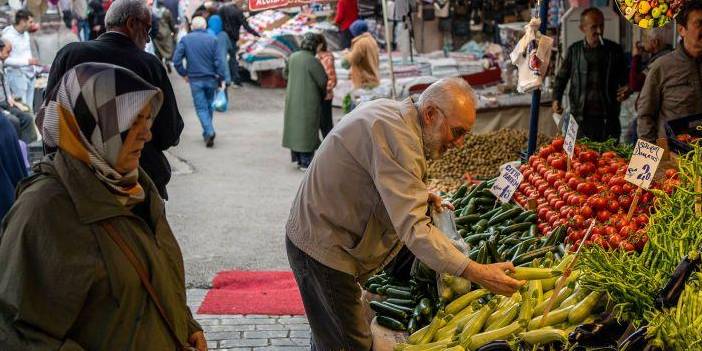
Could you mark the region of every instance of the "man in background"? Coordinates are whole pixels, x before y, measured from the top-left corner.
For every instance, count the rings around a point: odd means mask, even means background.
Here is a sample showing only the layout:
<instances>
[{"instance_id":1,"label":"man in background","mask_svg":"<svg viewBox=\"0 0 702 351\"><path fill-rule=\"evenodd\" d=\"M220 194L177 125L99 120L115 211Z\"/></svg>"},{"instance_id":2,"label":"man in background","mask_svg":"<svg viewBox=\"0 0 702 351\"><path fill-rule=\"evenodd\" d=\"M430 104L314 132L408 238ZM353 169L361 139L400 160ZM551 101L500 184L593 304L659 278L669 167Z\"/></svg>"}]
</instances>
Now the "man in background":
<instances>
[{"instance_id":1,"label":"man in background","mask_svg":"<svg viewBox=\"0 0 702 351\"><path fill-rule=\"evenodd\" d=\"M604 15L598 8L588 8L581 14L580 23L580 29L585 35L585 39L572 44L569 48L555 79L553 109L555 113L563 113L562 101L568 81L570 84L569 96L570 112L575 118L579 125L579 135L597 141L604 141L608 139L619 139L621 132L621 127L619 119L621 104L631 93L627 84L627 62L622 49L620 45L603 38L604 28Z\"/></svg>"},{"instance_id":2,"label":"man in background","mask_svg":"<svg viewBox=\"0 0 702 351\"><path fill-rule=\"evenodd\" d=\"M233 84L235 87L242 87L241 78L239 74L238 59L238 44L240 29L243 26L246 31L257 37L261 36L255 29L250 26L242 10L233 0L221 6L218 12L223 21L224 30L227 34L231 42L228 53L229 57L228 62Z\"/></svg>"},{"instance_id":3,"label":"man in background","mask_svg":"<svg viewBox=\"0 0 702 351\"><path fill-rule=\"evenodd\" d=\"M677 24L676 28L682 40L681 44L672 52L658 59L651 64L637 104L638 122L637 130L639 138L655 143L660 138L666 138L665 123L672 120L702 113L702 2L696 1L690 1L683 5L676 18Z\"/></svg>"},{"instance_id":4,"label":"man in background","mask_svg":"<svg viewBox=\"0 0 702 351\"><path fill-rule=\"evenodd\" d=\"M157 57L144 51L144 47L149 40L148 33L151 22L151 15L144 0L115 0L107 12L105 22L107 32L94 41L68 44L57 53L51 68L46 90L49 95L58 84L62 76L69 70L80 63L89 62L109 63L129 69L151 84L161 89L164 95L164 102L151 127L153 138L143 149L140 161L140 165L150 177L164 199L168 198L166 187L171 177L171 167L162 151L178 144L184 124L178 108L173 89L165 69ZM42 124L41 116L37 116L37 125Z\"/></svg>"},{"instance_id":5,"label":"man in background","mask_svg":"<svg viewBox=\"0 0 702 351\"><path fill-rule=\"evenodd\" d=\"M18 137L28 145L37 139L36 130L34 124L34 118L30 113L24 112L18 108L10 92L5 75L4 63L9 56L12 50L12 44L8 41L4 39L0 41L0 60L3 65L0 71L0 111L10 122L15 127Z\"/></svg>"},{"instance_id":6,"label":"man in background","mask_svg":"<svg viewBox=\"0 0 702 351\"><path fill-rule=\"evenodd\" d=\"M39 64L39 60L32 55L29 31L34 24L33 14L27 10L21 9L16 12L14 19L14 24L5 28L2 33L2 37L10 43L12 47L10 55L4 62L11 95L20 100L30 111L33 109L35 77L35 66Z\"/></svg>"},{"instance_id":7,"label":"man in background","mask_svg":"<svg viewBox=\"0 0 702 351\"><path fill-rule=\"evenodd\" d=\"M214 142L216 135L213 123L213 102L218 86L224 87L225 71L226 63L222 61L224 53L218 44L216 37L206 31L208 22L202 17L198 16L192 19L191 32L181 39L176 48L173 58L173 62L177 72L189 82L196 112L201 123L203 131L203 137L206 147L210 148L214 146ZM187 69L183 64L184 58L187 62Z\"/></svg>"}]
</instances>

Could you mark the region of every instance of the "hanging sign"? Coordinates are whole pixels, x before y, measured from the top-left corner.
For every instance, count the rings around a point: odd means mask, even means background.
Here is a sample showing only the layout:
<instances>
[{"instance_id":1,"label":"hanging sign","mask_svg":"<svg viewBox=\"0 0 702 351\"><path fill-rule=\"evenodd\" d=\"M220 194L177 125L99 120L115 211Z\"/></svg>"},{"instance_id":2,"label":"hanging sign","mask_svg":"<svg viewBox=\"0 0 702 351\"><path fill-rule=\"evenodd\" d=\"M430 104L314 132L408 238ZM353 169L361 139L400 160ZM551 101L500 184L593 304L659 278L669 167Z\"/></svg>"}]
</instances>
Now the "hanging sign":
<instances>
[{"instance_id":1,"label":"hanging sign","mask_svg":"<svg viewBox=\"0 0 702 351\"><path fill-rule=\"evenodd\" d=\"M664 149L658 146L639 139L636 144L625 176L626 180L635 185L648 190L650 186L658 166L664 154Z\"/></svg>"},{"instance_id":2,"label":"hanging sign","mask_svg":"<svg viewBox=\"0 0 702 351\"><path fill-rule=\"evenodd\" d=\"M313 1L309 0L248 0L249 11L259 11L280 8L301 6L310 4ZM325 3L329 1L315 1L315 3Z\"/></svg>"},{"instance_id":3,"label":"hanging sign","mask_svg":"<svg viewBox=\"0 0 702 351\"><path fill-rule=\"evenodd\" d=\"M573 116L569 114L565 122L564 128L565 130L565 136L563 148L568 156L568 159L572 159L573 157L575 145L579 128L578 124Z\"/></svg>"},{"instance_id":4,"label":"hanging sign","mask_svg":"<svg viewBox=\"0 0 702 351\"><path fill-rule=\"evenodd\" d=\"M510 164L507 164L502 171L500 175L496 180L495 183L490 190L497 198L500 202L505 203L509 202L517 189L523 180L523 176L521 172Z\"/></svg>"}]
</instances>

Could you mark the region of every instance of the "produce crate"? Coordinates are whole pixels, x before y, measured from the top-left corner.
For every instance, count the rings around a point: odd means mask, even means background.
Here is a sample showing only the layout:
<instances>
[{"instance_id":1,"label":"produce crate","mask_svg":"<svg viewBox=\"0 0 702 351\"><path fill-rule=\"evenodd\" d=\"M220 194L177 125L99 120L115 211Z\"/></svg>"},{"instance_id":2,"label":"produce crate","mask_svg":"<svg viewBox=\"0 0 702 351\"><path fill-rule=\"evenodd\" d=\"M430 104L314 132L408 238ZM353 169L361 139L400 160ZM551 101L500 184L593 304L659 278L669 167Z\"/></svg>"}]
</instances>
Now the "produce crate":
<instances>
[{"instance_id":1,"label":"produce crate","mask_svg":"<svg viewBox=\"0 0 702 351\"><path fill-rule=\"evenodd\" d=\"M682 134L688 134L696 138L702 138L702 130L697 128L702 128L702 114L696 114L667 122L665 126L670 150L679 154L684 154L692 151L692 147L689 144L679 141L676 137Z\"/></svg>"}]
</instances>

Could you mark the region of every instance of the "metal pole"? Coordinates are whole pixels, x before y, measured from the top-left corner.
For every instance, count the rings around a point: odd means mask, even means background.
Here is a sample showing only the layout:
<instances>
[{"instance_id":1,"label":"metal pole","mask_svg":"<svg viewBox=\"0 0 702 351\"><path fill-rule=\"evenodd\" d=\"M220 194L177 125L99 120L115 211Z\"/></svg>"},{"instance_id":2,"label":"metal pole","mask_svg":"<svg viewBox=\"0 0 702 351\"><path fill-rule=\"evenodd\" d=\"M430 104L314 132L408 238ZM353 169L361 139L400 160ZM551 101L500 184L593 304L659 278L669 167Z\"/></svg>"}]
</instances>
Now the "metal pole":
<instances>
[{"instance_id":1,"label":"metal pole","mask_svg":"<svg viewBox=\"0 0 702 351\"><path fill-rule=\"evenodd\" d=\"M390 35L390 31L388 19L387 6L387 0L382 0L383 20L384 21L385 33L386 50L387 50L390 72L391 80L391 95L392 99L396 99L395 83L395 79L393 63L392 58L392 45L390 40L391 36Z\"/></svg>"},{"instance_id":2,"label":"metal pole","mask_svg":"<svg viewBox=\"0 0 702 351\"><path fill-rule=\"evenodd\" d=\"M538 127L540 111L541 90L538 89L532 92L532 98L530 114L530 124L528 145L527 154L529 156L533 155L536 151L538 134ZM549 0L540 0L540 7L539 16L541 20L539 31L543 34L545 34L547 27L547 13Z\"/></svg>"}]
</instances>

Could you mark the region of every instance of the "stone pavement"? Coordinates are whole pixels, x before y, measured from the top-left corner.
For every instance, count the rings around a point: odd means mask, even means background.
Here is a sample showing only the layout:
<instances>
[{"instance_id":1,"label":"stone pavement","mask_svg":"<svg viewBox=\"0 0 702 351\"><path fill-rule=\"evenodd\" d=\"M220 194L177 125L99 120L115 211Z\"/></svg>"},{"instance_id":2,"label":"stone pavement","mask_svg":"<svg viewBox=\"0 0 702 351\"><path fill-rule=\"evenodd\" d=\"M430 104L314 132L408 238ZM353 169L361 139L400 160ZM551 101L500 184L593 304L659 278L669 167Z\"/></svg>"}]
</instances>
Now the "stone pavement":
<instances>
[{"instance_id":1,"label":"stone pavement","mask_svg":"<svg viewBox=\"0 0 702 351\"><path fill-rule=\"evenodd\" d=\"M306 318L299 316L236 315L201 315L195 314L195 318L199 321L205 332L209 350L226 351L301 351L310 349L310 331ZM194 314L204 299L208 289L187 289L188 304Z\"/></svg>"}]
</instances>

